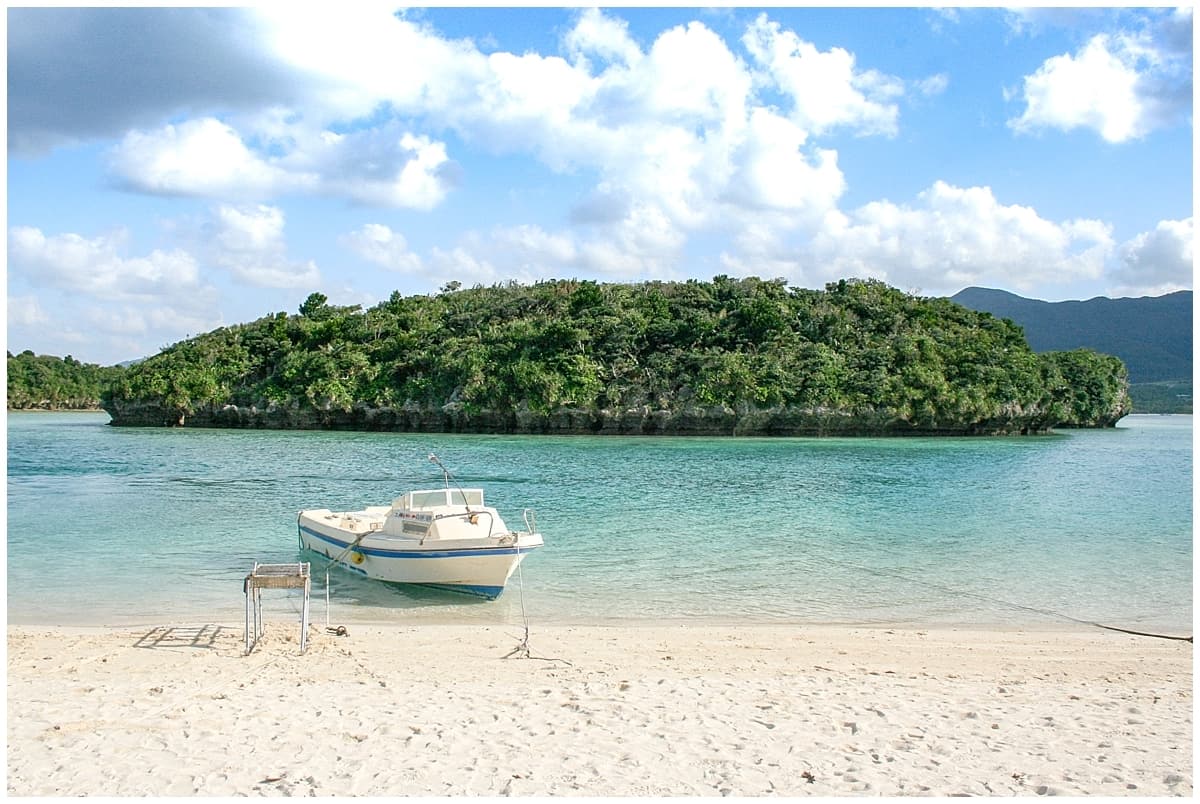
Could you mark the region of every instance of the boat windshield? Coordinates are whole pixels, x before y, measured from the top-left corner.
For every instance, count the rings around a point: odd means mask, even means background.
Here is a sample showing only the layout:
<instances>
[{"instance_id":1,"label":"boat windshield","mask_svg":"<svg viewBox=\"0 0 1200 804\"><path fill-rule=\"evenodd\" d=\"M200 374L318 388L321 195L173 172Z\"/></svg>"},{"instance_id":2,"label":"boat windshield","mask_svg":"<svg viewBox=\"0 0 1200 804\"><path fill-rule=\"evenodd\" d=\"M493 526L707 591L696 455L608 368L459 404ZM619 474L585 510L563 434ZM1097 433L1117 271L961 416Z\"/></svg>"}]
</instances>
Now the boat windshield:
<instances>
[{"instance_id":1,"label":"boat windshield","mask_svg":"<svg viewBox=\"0 0 1200 804\"><path fill-rule=\"evenodd\" d=\"M467 489L465 490L453 490L450 492L451 504L458 505L468 505L483 506L483 495L481 490Z\"/></svg>"},{"instance_id":2,"label":"boat windshield","mask_svg":"<svg viewBox=\"0 0 1200 804\"><path fill-rule=\"evenodd\" d=\"M428 508L446 505L446 493L443 489L436 491L426 491L412 492L410 495L409 505L415 509Z\"/></svg>"},{"instance_id":3,"label":"boat windshield","mask_svg":"<svg viewBox=\"0 0 1200 804\"><path fill-rule=\"evenodd\" d=\"M413 491L408 496L407 506L413 509L426 509L448 505L462 505L483 506L483 495L482 490L475 489L459 490L442 490L433 491Z\"/></svg>"}]
</instances>

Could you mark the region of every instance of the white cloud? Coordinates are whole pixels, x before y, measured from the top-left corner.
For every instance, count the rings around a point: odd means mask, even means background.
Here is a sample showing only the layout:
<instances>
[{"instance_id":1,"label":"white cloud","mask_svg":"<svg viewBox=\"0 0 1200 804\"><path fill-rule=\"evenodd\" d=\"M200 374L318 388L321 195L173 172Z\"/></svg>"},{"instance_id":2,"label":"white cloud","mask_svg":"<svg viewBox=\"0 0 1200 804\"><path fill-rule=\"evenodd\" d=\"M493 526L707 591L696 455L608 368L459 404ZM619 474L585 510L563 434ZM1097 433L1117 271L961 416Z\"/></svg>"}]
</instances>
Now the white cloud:
<instances>
[{"instance_id":1,"label":"white cloud","mask_svg":"<svg viewBox=\"0 0 1200 804\"><path fill-rule=\"evenodd\" d=\"M643 55L640 48L630 35L625 21L607 17L597 9L591 8L582 11L574 26L564 38L563 43L567 51L577 59L585 59L590 55L611 63L633 66L640 62ZM584 63L584 69L590 69L591 65Z\"/></svg>"},{"instance_id":2,"label":"white cloud","mask_svg":"<svg viewBox=\"0 0 1200 804\"><path fill-rule=\"evenodd\" d=\"M292 176L265 161L248 148L233 128L210 117L164 127L154 132L130 131L110 154L110 169L132 188L151 193L209 196L229 195L267 196L313 182L313 177Z\"/></svg>"},{"instance_id":3,"label":"white cloud","mask_svg":"<svg viewBox=\"0 0 1200 804\"><path fill-rule=\"evenodd\" d=\"M452 181L444 144L388 126L345 134L307 131L303 126L287 125L285 116L277 112L257 117L266 149L279 153L265 158L249 147L231 125L209 118L168 126L154 132L130 131L110 154L110 169L127 186L147 193L225 198L266 198L293 192L338 196L367 204L428 210L443 201Z\"/></svg>"},{"instance_id":4,"label":"white cloud","mask_svg":"<svg viewBox=\"0 0 1200 804\"><path fill-rule=\"evenodd\" d=\"M212 257L215 263L229 271L233 277L242 283L258 287L279 288L308 288L317 286L320 281L320 274L314 261L296 262L287 259L284 235L285 215L279 208L263 205L240 207L222 205L215 210L210 226L212 233Z\"/></svg>"},{"instance_id":5,"label":"white cloud","mask_svg":"<svg viewBox=\"0 0 1200 804\"><path fill-rule=\"evenodd\" d=\"M518 55L498 51L486 57L487 75L483 84L477 88L477 98L481 105L469 111L475 115L481 114L484 108L491 107L499 128L530 125L550 125L566 122L573 109L590 91L590 77L586 71L571 65L559 57L546 57L529 53Z\"/></svg>"},{"instance_id":6,"label":"white cloud","mask_svg":"<svg viewBox=\"0 0 1200 804\"><path fill-rule=\"evenodd\" d=\"M482 53L470 40L452 40L377 1L345 8L263 6L247 12L248 28L281 74L293 73L293 89L253 113L205 116L155 129L130 130L111 152L110 166L116 179L141 192L209 197L224 202L263 202L295 192L338 197L358 204L428 210L443 204L462 174L445 143L421 132L450 128L459 138L497 153L531 154L553 171L595 175L590 204L607 219L580 214L589 229L575 238L579 252L620 275L671 266L690 236L766 210L787 210L808 220L819 218L845 189L835 152L811 147L810 136L841 125L861 134L895 131L902 84L896 79L856 67L854 55L839 49L821 52L761 14L748 28L744 44L757 62L757 73L709 27L697 21L664 30L643 50L622 21L596 10L581 11L561 41L566 58L529 53ZM284 262L279 253L252 268L247 254L222 262L244 281L284 287L316 273ZM791 102L784 115L774 113L772 103L781 94ZM613 259L613 248L630 250L624 259Z\"/></svg>"},{"instance_id":7,"label":"white cloud","mask_svg":"<svg viewBox=\"0 0 1200 804\"><path fill-rule=\"evenodd\" d=\"M683 239L661 211L651 206L634 205L628 216L615 226L606 228L592 237L576 232L548 232L535 225L494 228L486 236L474 235L465 239L459 248L461 252L485 256L493 270L528 281L565 276L602 276L614 280L664 279L674 275Z\"/></svg>"},{"instance_id":8,"label":"white cloud","mask_svg":"<svg viewBox=\"0 0 1200 804\"><path fill-rule=\"evenodd\" d=\"M550 233L535 225L520 225L513 227L497 227L485 233L471 232L466 234L452 250L433 248L428 262L428 277L437 284L456 279L467 284L480 283L487 284L507 279L527 283L549 278L572 276L592 270L585 261L576 237L569 233Z\"/></svg>"},{"instance_id":9,"label":"white cloud","mask_svg":"<svg viewBox=\"0 0 1200 804\"><path fill-rule=\"evenodd\" d=\"M1142 233L1122 244L1119 250L1120 266L1112 278L1119 283L1114 295L1159 295L1192 287L1194 274L1193 251L1193 219L1160 221L1154 230Z\"/></svg>"},{"instance_id":10,"label":"white cloud","mask_svg":"<svg viewBox=\"0 0 1200 804\"><path fill-rule=\"evenodd\" d=\"M384 206L429 210L441 203L449 189L448 174L443 172L448 163L445 144L405 133L397 142L389 143L385 151L385 158L390 156L398 161L394 173L386 173L376 180L352 176L355 165L351 163L348 171L339 174L331 171L326 175L337 176L326 181L327 188L357 201ZM353 150L353 144L361 138L350 136L347 151ZM376 162L367 166L374 168Z\"/></svg>"},{"instance_id":11,"label":"white cloud","mask_svg":"<svg viewBox=\"0 0 1200 804\"><path fill-rule=\"evenodd\" d=\"M451 248L433 247L425 257L410 250L404 237L381 224L370 224L341 238L343 245L374 263L426 279L434 287L455 279L465 284L488 284L508 280L529 283L548 278L576 276L601 276L613 280L665 279L677 276L677 257L683 241L659 210L651 207L634 206L628 217L590 237L575 231L548 232L540 226L528 224L468 232Z\"/></svg>"},{"instance_id":12,"label":"white cloud","mask_svg":"<svg viewBox=\"0 0 1200 804\"><path fill-rule=\"evenodd\" d=\"M480 284L484 285L493 284L503 278L514 278L507 272L498 271L487 259L479 256L470 250L461 246L446 250L436 247L432 249L429 263L431 276L441 283L457 281L467 285Z\"/></svg>"},{"instance_id":13,"label":"white cloud","mask_svg":"<svg viewBox=\"0 0 1200 804\"><path fill-rule=\"evenodd\" d=\"M224 324L210 308L193 310L151 305L97 306L82 304L72 316L72 323L81 325L91 348L99 347L111 355L106 361L111 364L130 357L145 357L172 343L211 330Z\"/></svg>"},{"instance_id":14,"label":"white cloud","mask_svg":"<svg viewBox=\"0 0 1200 804\"><path fill-rule=\"evenodd\" d=\"M744 124L746 105L752 84L751 75L718 35L697 21L667 30L656 39L647 58L635 73L637 79L646 89L646 115L664 121L680 120L695 120L710 126L736 129Z\"/></svg>"},{"instance_id":15,"label":"white cloud","mask_svg":"<svg viewBox=\"0 0 1200 804\"><path fill-rule=\"evenodd\" d=\"M146 318L141 310L125 306L118 307L92 308L87 310L84 315L88 330L103 332L110 335L131 336L140 336L145 334L149 328Z\"/></svg>"},{"instance_id":16,"label":"white cloud","mask_svg":"<svg viewBox=\"0 0 1200 804\"><path fill-rule=\"evenodd\" d=\"M597 175L595 190L577 220L586 220L592 231L578 240L580 254L594 254L594 261L628 274L633 266L669 265L691 233L725 223L731 202L751 208L784 207L819 215L844 186L834 152L802 152L808 132L794 126L785 134L766 131L767 109L759 104L750 70L710 28L695 22L663 31L644 53L622 22L594 10L581 12L562 42L570 60L537 54L481 53L467 42L451 42L404 18L377 19L390 38L367 37L355 47L376 52L377 59L320 57L302 62L335 87L354 84L344 97L363 92L354 105L362 115L384 103L397 114L417 115L430 123L450 126L464 139L500 153L513 152L533 154L554 172L589 170ZM326 182L324 187L357 201L428 209L440 202L453 182L454 168L442 143L408 138L416 155L399 174L376 145L383 129L297 140L295 154L277 165L346 179ZM899 85L883 76L853 69L853 58L842 52L842 79L853 83L862 109L842 112L828 124L856 125L865 130L877 129L880 114L894 123L894 107L871 106L875 97L895 98ZM304 50L326 32L320 26L271 18L288 40L272 40L299 64ZM397 55L398 43L428 56L424 61ZM371 63L373 73L359 81L354 65ZM632 250L624 261L609 258L613 246ZM482 276L488 259L480 259L470 270ZM583 246L593 239L608 239L609 247ZM774 26L772 35L792 37Z\"/></svg>"},{"instance_id":17,"label":"white cloud","mask_svg":"<svg viewBox=\"0 0 1200 804\"><path fill-rule=\"evenodd\" d=\"M132 128L154 126L182 115L211 116L214 112L241 113L269 104L294 104L305 82L297 81L295 72L256 45L263 36L262 27L243 10L226 8L9 8L8 13L8 126L10 150L24 154L41 154L58 145L94 138L116 139Z\"/></svg>"},{"instance_id":18,"label":"white cloud","mask_svg":"<svg viewBox=\"0 0 1200 804\"><path fill-rule=\"evenodd\" d=\"M949 85L949 76L944 73L939 73L916 82L916 88L919 93L927 97L932 97L944 93Z\"/></svg>"},{"instance_id":19,"label":"white cloud","mask_svg":"<svg viewBox=\"0 0 1200 804\"><path fill-rule=\"evenodd\" d=\"M284 216L282 210L264 205L253 207L239 208L227 206L220 207L215 211L218 225L215 231L216 240L220 250L224 252L257 254L283 251Z\"/></svg>"},{"instance_id":20,"label":"white cloud","mask_svg":"<svg viewBox=\"0 0 1200 804\"><path fill-rule=\"evenodd\" d=\"M409 250L407 242L403 235L384 225L371 223L365 225L358 230L345 235L340 239L343 245L364 259L393 271L406 274L419 274L422 270L423 264L420 256Z\"/></svg>"},{"instance_id":21,"label":"white cloud","mask_svg":"<svg viewBox=\"0 0 1200 804\"><path fill-rule=\"evenodd\" d=\"M443 143L405 131L392 123L378 127L342 134L323 131L314 135L298 134L308 139L293 141L293 148L279 160L279 165L300 176L311 174L317 177L312 188L314 193L343 198L366 205L429 210L440 204L452 186L454 173Z\"/></svg>"},{"instance_id":22,"label":"white cloud","mask_svg":"<svg viewBox=\"0 0 1200 804\"><path fill-rule=\"evenodd\" d=\"M879 278L901 288L921 288L925 293L953 292L967 285L1012 286L1022 290L1101 278L1114 249L1109 225L1094 220L1048 221L1026 206L1001 204L988 187L960 188L938 181L907 206L885 201L871 202L849 213L831 210L809 236L789 239L785 228L767 223L747 229L738 240L738 252L722 254L722 263L736 273L783 276L812 287L847 276Z\"/></svg>"},{"instance_id":23,"label":"white cloud","mask_svg":"<svg viewBox=\"0 0 1200 804\"><path fill-rule=\"evenodd\" d=\"M472 73L482 56L472 43L445 40L429 29L398 14L398 4L363 0L350 4L260 4L250 12L260 30L260 38L274 58L289 66L308 89L303 101L304 111L313 118L309 125L324 126L330 121L347 121L369 116L385 103L406 107L417 103L438 106L462 91L459 82L464 73Z\"/></svg>"},{"instance_id":24,"label":"white cloud","mask_svg":"<svg viewBox=\"0 0 1200 804\"><path fill-rule=\"evenodd\" d=\"M814 133L823 133L835 127L846 126L862 134L896 134L899 110L895 102L903 93L903 83L898 79L873 70L861 71L855 69L855 55L841 48L821 51L792 32L784 30L763 13L748 29L742 41L755 60L782 92L790 96L794 105L790 116L801 128Z\"/></svg>"},{"instance_id":25,"label":"white cloud","mask_svg":"<svg viewBox=\"0 0 1200 804\"><path fill-rule=\"evenodd\" d=\"M75 291L97 299L114 300L150 300L164 297L178 299L204 290L194 258L182 250L163 251L155 250L143 257L122 257L128 235L122 231L89 239L73 233L48 236L35 227L18 226L11 229L9 235L9 266L32 284Z\"/></svg>"},{"instance_id":26,"label":"white cloud","mask_svg":"<svg viewBox=\"0 0 1200 804\"><path fill-rule=\"evenodd\" d=\"M577 207L571 218L579 228L569 234L547 234L538 227L516 227L463 237L454 248L437 250L420 264L436 274L457 265L461 281L484 281L512 270L559 275L571 270L620 279L673 275L693 233L736 231L769 213L784 228L817 225L846 189L835 151L809 147L810 129L770 109L758 95L751 69L711 30L697 22L663 31L644 53L621 22L596 11L584 11L562 41L570 61L533 54L473 57L441 77L420 73L414 81L445 90L408 107L394 97L395 108L449 123L464 138L501 152L514 150L533 154L554 171L589 170L598 174L594 189ZM819 107L825 96L802 99L826 117L821 126L853 126L861 133L893 128L900 83L880 74L855 69L850 53L832 54L841 81L853 90L842 108ZM774 37L796 43L800 40L760 17L755 24ZM382 248L360 230L358 248ZM400 259L413 268L417 258L404 250Z\"/></svg>"},{"instance_id":27,"label":"white cloud","mask_svg":"<svg viewBox=\"0 0 1200 804\"><path fill-rule=\"evenodd\" d=\"M31 327L49 322L49 318L41 306L36 296L30 295L22 295L18 296L9 296L7 302L7 320L9 325L24 326Z\"/></svg>"},{"instance_id":28,"label":"white cloud","mask_svg":"<svg viewBox=\"0 0 1200 804\"><path fill-rule=\"evenodd\" d=\"M733 240L734 250L720 253L719 259L723 272L736 276L787 277L800 286L819 285L828 278L816 275L810 259L805 256L798 244L791 242L789 235L792 230L787 219L777 216L765 215L746 222Z\"/></svg>"},{"instance_id":29,"label":"white cloud","mask_svg":"<svg viewBox=\"0 0 1200 804\"><path fill-rule=\"evenodd\" d=\"M917 196L917 205L901 206L885 201L869 203L822 231L813 240L816 261L833 274L862 275L877 270L898 286L954 290L968 284L1002 283L1025 289L1041 284L1065 283L1082 278L1099 278L1113 246L1108 226L1094 221L1070 221L1057 224L1042 218L1030 207L1000 204L987 187L958 188L940 181Z\"/></svg>"},{"instance_id":30,"label":"white cloud","mask_svg":"<svg viewBox=\"0 0 1200 804\"><path fill-rule=\"evenodd\" d=\"M522 273L545 277L553 275L563 275L564 269L569 270L578 260L578 249L573 239L568 235L547 233L540 227L533 225L521 225L516 227L499 229L493 234L492 245L506 257L506 268L514 268Z\"/></svg>"},{"instance_id":31,"label":"white cloud","mask_svg":"<svg viewBox=\"0 0 1200 804\"><path fill-rule=\"evenodd\" d=\"M35 342L44 353L63 354L86 347L88 360L108 364L154 353L159 347L185 336L210 330L221 324L216 288L202 279L196 259L183 250L154 250L143 256L127 256L128 234L122 230L91 238L72 233L46 235L38 228L17 226L9 230L8 259L11 283L14 279L37 290L37 298L17 294L9 300L9 342Z\"/></svg>"},{"instance_id":32,"label":"white cloud","mask_svg":"<svg viewBox=\"0 0 1200 804\"><path fill-rule=\"evenodd\" d=\"M1024 78L1024 96L1027 106L1023 114L1009 123L1022 134L1045 127L1069 130L1080 127L1094 128L1107 141L1116 143L1139 137L1145 133L1144 112L1137 89L1138 75L1134 64L1110 50L1111 45L1108 35L1097 35L1075 56L1063 55L1048 59L1034 74Z\"/></svg>"},{"instance_id":33,"label":"white cloud","mask_svg":"<svg viewBox=\"0 0 1200 804\"><path fill-rule=\"evenodd\" d=\"M1149 132L1174 123L1190 115L1192 58L1190 41L1191 11L1186 9L1143 31L1096 34L1074 54L1062 54L1046 60L1036 72L1023 78L1024 113L1008 122L1017 133L1030 133L1047 127L1067 131L1078 128L1094 129L1106 142L1121 143L1146 136ZM1179 36L1179 29L1187 29L1187 38Z\"/></svg>"},{"instance_id":34,"label":"white cloud","mask_svg":"<svg viewBox=\"0 0 1200 804\"><path fill-rule=\"evenodd\" d=\"M845 189L834 151L804 150L809 130L761 106L750 69L708 27L696 22L663 31L644 54L621 23L596 12L584 12L563 42L574 63L526 55L518 61L493 55L487 64L497 75L488 84L488 104L464 103L451 116L463 137L486 137L492 148L518 147L538 155L551 169L590 168L600 174L594 190L577 208L573 219L591 228L577 237L577 258L606 275L629 277L659 268L669 272L691 233L726 227L739 211L778 208L817 218ZM540 107L530 103L521 87L533 87L545 95ZM878 76L850 72L861 85L888 84ZM530 124L509 130L508 123L524 119Z\"/></svg>"},{"instance_id":35,"label":"white cloud","mask_svg":"<svg viewBox=\"0 0 1200 804\"><path fill-rule=\"evenodd\" d=\"M750 210L771 209L788 210L810 221L818 220L830 209L834 207L845 189L845 179L838 168L836 151L817 150L812 165L802 152L806 137L805 132L794 122L759 107L752 113L745 140L738 154L739 169L730 186L728 197L742 207Z\"/></svg>"}]
</instances>

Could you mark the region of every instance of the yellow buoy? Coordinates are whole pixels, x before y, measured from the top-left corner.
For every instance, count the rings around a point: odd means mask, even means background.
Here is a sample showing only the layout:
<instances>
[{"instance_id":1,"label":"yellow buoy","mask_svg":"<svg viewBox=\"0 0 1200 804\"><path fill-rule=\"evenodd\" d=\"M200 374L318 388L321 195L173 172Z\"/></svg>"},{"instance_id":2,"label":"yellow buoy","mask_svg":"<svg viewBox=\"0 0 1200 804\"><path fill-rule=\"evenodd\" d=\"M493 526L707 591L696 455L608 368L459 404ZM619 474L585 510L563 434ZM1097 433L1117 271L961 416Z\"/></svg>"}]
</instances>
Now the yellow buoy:
<instances>
[{"instance_id":1,"label":"yellow buoy","mask_svg":"<svg viewBox=\"0 0 1200 804\"><path fill-rule=\"evenodd\" d=\"M357 565L364 563L365 558L364 554L358 552L351 553L351 562Z\"/></svg>"}]
</instances>

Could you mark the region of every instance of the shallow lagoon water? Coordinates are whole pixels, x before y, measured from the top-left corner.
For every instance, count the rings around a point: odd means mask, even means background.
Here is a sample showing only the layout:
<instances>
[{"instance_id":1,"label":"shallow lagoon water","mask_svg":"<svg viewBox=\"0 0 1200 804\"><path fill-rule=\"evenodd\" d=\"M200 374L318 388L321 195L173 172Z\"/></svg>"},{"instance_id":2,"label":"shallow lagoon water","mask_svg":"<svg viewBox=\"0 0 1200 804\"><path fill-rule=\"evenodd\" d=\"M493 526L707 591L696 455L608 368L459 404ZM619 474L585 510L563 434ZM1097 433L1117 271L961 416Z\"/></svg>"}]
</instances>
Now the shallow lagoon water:
<instances>
[{"instance_id":1,"label":"shallow lagoon water","mask_svg":"<svg viewBox=\"0 0 1200 804\"><path fill-rule=\"evenodd\" d=\"M344 621L518 623L523 614L536 623L724 621L998 625L1055 625L1068 617L1123 626L1190 629L1192 618L1192 417L1130 416L1114 429L1018 438L815 439L429 435L343 432L113 428L105 414L15 413L8 416L8 622L14 623L103 624L241 621L242 580L255 562L313 561L315 620L322 621L326 560L297 548L295 517L301 508L347 509L385 503L409 488L441 486L442 475L426 458L435 451L463 486L480 486L512 527L533 507L547 546L531 555L499 601L486 602L450 593L374 583L335 568L329 572L334 619ZM297 603L283 592L268 608L284 614Z\"/></svg>"}]
</instances>

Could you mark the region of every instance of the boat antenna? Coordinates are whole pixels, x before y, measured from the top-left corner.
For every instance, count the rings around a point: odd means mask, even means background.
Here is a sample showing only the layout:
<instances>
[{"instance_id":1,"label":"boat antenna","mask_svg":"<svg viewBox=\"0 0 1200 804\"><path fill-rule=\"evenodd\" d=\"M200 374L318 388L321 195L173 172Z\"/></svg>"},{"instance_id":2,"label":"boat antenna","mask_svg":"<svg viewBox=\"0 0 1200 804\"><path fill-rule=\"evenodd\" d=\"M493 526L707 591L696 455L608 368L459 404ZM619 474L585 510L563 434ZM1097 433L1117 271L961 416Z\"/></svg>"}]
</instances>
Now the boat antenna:
<instances>
[{"instance_id":1,"label":"boat antenna","mask_svg":"<svg viewBox=\"0 0 1200 804\"><path fill-rule=\"evenodd\" d=\"M452 477L451 473L434 453L430 453L429 458L430 462L435 463L443 471L446 487L449 488L451 483ZM466 492L458 482L454 478L454 485L460 492L462 496L463 502L468 514L470 513L469 503Z\"/></svg>"},{"instance_id":2,"label":"boat antenna","mask_svg":"<svg viewBox=\"0 0 1200 804\"><path fill-rule=\"evenodd\" d=\"M445 485L449 488L451 475L449 471L436 455L435 453L430 453L428 457L430 462L435 463L443 472Z\"/></svg>"}]
</instances>

